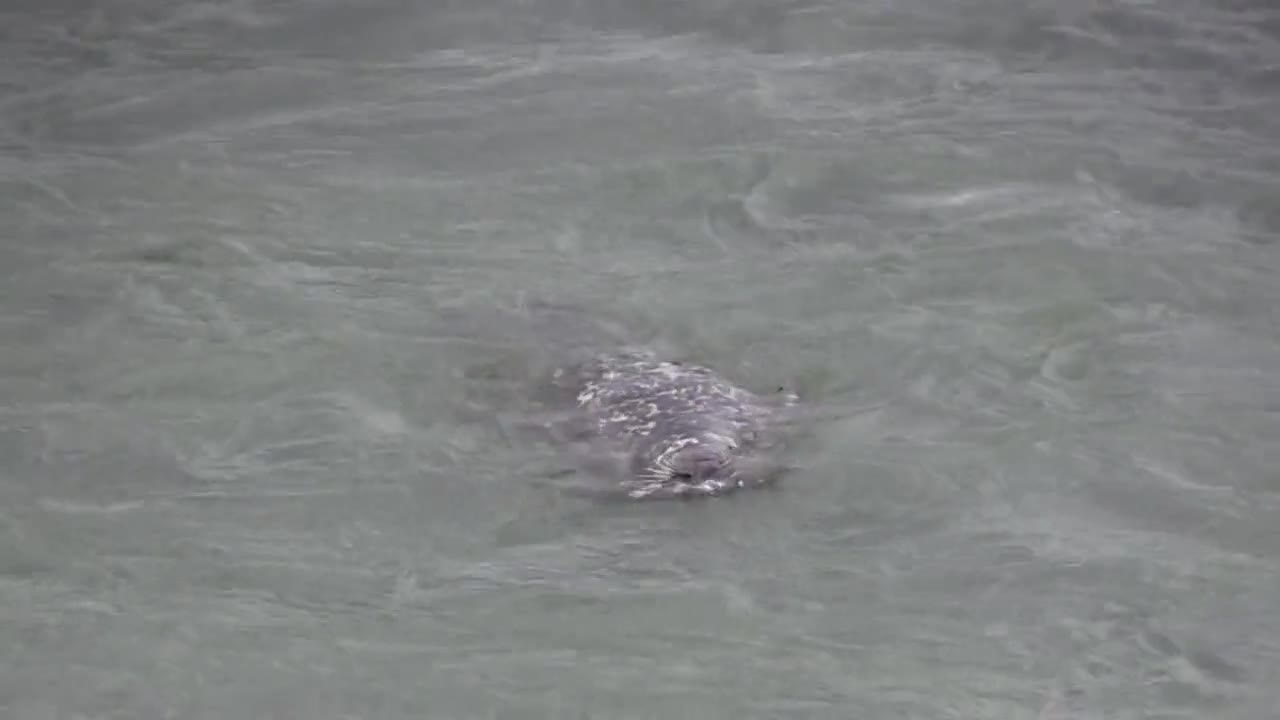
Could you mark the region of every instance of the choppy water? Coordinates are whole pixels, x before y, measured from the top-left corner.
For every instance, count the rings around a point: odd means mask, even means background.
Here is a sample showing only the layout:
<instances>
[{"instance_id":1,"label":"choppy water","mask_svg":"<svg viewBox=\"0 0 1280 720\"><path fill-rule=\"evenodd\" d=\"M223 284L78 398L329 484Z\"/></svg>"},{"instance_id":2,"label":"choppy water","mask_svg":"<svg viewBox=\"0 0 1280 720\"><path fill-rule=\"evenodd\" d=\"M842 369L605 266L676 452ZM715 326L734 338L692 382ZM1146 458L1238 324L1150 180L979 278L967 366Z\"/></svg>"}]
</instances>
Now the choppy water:
<instances>
[{"instance_id":1,"label":"choppy water","mask_svg":"<svg viewBox=\"0 0 1280 720\"><path fill-rule=\"evenodd\" d=\"M783 2L736 0L377 2L10 2L0 20L0 716L17 720L53 718L1271 718L1280 710L1280 9L1264 0ZM800 467L779 489L704 502L599 507L535 482L556 469L554 447L510 440L499 420L521 411L557 341L520 310L535 301L571 308L687 354L754 388L790 381L831 414L796 450Z\"/></svg>"}]
</instances>

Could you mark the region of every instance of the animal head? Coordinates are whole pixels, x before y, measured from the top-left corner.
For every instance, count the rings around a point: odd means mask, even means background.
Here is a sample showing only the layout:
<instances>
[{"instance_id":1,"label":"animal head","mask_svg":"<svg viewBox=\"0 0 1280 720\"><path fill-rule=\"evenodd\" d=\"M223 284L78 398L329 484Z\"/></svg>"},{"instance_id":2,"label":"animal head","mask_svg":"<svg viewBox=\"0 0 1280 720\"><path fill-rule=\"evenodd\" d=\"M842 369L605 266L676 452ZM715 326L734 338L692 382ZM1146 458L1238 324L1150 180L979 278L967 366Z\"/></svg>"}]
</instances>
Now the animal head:
<instances>
[{"instance_id":1,"label":"animal head","mask_svg":"<svg viewBox=\"0 0 1280 720\"><path fill-rule=\"evenodd\" d=\"M739 466L739 447L735 440L710 432L669 440L651 448L649 452L637 458L634 487L629 493L633 497L677 497L719 494L739 487L743 484Z\"/></svg>"}]
</instances>

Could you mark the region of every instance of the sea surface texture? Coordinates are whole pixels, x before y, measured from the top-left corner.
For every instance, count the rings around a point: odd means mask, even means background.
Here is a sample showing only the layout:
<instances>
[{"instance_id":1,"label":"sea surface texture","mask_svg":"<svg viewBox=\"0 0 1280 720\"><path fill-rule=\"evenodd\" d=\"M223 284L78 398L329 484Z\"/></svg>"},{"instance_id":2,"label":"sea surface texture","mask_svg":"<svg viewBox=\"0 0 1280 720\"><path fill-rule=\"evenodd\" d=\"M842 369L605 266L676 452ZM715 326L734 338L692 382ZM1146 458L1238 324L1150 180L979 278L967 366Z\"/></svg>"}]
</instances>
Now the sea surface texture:
<instances>
[{"instance_id":1,"label":"sea surface texture","mask_svg":"<svg viewBox=\"0 0 1280 720\"><path fill-rule=\"evenodd\" d=\"M364 0L15 0L0 7L0 719L777 719L1271 720L1280 716L1280 6L1269 0ZM563 352L598 339L664 348L758 393L793 387L814 418L784 452L793 470L773 488L689 502L606 503L564 489L584 481L538 428L547 374Z\"/></svg>"}]
</instances>

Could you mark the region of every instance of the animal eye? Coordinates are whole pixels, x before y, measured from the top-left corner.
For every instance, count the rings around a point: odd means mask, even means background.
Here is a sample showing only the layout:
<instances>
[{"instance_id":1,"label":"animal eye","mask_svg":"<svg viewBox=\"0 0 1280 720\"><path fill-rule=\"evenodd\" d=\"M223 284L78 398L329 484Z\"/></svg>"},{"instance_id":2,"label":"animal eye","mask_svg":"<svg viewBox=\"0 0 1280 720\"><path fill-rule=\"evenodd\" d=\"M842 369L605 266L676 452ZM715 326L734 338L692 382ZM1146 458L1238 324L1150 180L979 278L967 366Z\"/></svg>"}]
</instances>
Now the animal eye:
<instances>
[{"instance_id":1,"label":"animal eye","mask_svg":"<svg viewBox=\"0 0 1280 720\"><path fill-rule=\"evenodd\" d=\"M692 480L692 474L685 472L675 472L670 476L675 480L683 481L687 482Z\"/></svg>"}]
</instances>

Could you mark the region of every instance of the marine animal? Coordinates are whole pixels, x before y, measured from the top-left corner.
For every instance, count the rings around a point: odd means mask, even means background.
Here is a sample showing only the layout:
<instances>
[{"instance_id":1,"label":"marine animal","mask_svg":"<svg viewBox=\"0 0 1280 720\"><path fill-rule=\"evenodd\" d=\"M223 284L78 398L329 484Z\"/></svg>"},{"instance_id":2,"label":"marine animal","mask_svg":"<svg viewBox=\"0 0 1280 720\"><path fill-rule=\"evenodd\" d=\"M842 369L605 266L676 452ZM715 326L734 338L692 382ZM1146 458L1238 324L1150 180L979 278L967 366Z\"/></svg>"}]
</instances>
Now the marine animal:
<instances>
[{"instance_id":1,"label":"marine animal","mask_svg":"<svg viewBox=\"0 0 1280 720\"><path fill-rule=\"evenodd\" d=\"M781 390L776 394L763 397L736 385L708 367L667 360L645 350L628 350L610 354L599 354L571 368L556 372L557 383L576 389L576 406L583 416L582 429L596 446L603 444L617 461L623 491L632 499L682 498L719 495L741 488L767 484L776 478L782 467L768 455L772 447L771 425L779 413L798 402L795 395Z\"/></svg>"}]
</instances>

